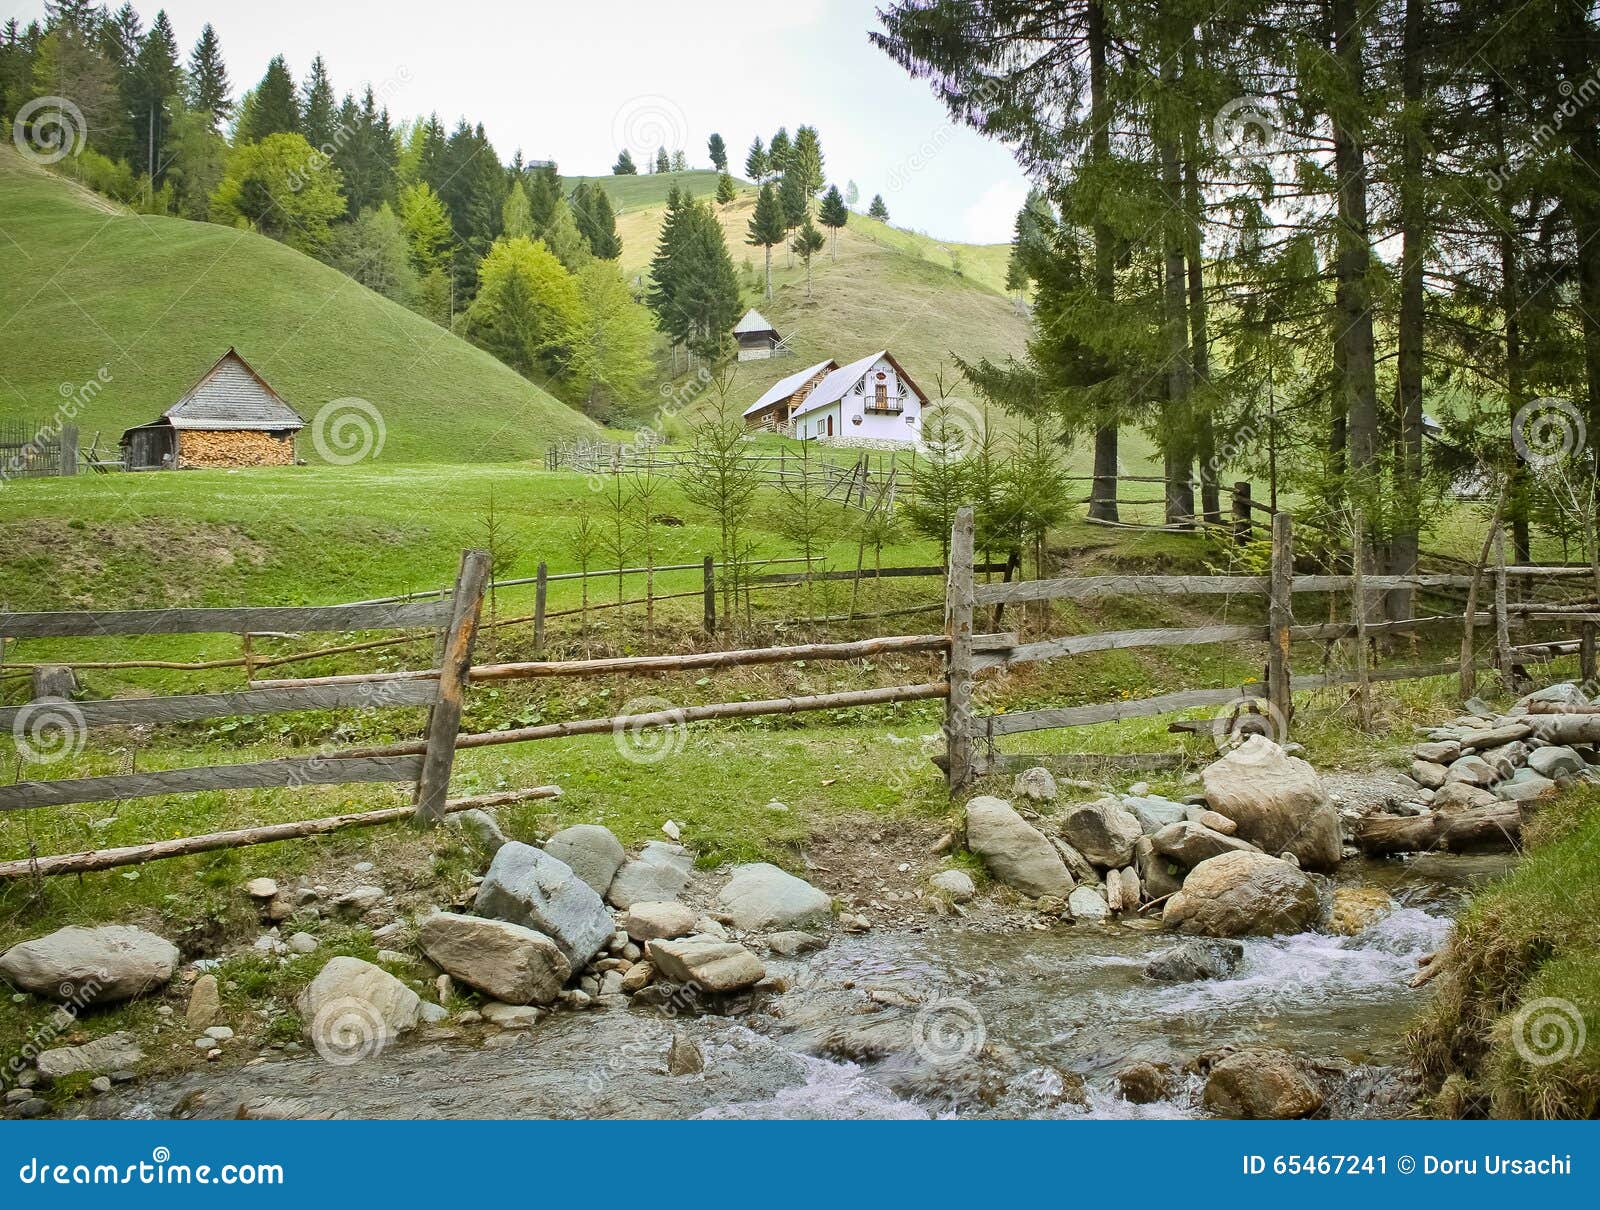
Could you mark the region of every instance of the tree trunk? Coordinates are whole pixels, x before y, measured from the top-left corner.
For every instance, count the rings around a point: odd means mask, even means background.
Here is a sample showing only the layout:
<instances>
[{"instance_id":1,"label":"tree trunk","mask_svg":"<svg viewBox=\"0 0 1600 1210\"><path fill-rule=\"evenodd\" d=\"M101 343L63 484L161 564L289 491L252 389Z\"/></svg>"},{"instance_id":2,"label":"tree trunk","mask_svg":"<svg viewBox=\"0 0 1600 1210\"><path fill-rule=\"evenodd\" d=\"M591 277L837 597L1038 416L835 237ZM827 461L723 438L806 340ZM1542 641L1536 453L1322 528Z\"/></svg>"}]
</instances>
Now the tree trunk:
<instances>
[{"instance_id":1,"label":"tree trunk","mask_svg":"<svg viewBox=\"0 0 1600 1210\"><path fill-rule=\"evenodd\" d=\"M771 279L771 245L765 245L765 297L769 302L773 299Z\"/></svg>"},{"instance_id":2,"label":"tree trunk","mask_svg":"<svg viewBox=\"0 0 1600 1210\"><path fill-rule=\"evenodd\" d=\"M1087 11L1087 35L1090 63L1091 155L1097 163L1103 163L1110 157L1109 121L1110 109L1107 97L1106 34L1101 0L1090 0ZM1088 516L1098 520L1117 521L1118 427L1118 417L1113 412L1100 416L1095 433L1093 484ZM1112 234L1102 222L1094 225L1095 288L1097 297L1109 303L1113 299L1115 283L1115 252Z\"/></svg>"},{"instance_id":3,"label":"tree trunk","mask_svg":"<svg viewBox=\"0 0 1600 1210\"><path fill-rule=\"evenodd\" d=\"M1162 181L1170 205L1164 238L1163 309L1167 341L1166 400L1162 428L1165 487L1165 518L1168 524L1192 525L1194 515L1192 433L1190 394L1192 381L1188 332L1185 222L1182 211L1181 174L1176 141L1169 137L1159 141Z\"/></svg>"},{"instance_id":4,"label":"tree trunk","mask_svg":"<svg viewBox=\"0 0 1600 1210\"><path fill-rule=\"evenodd\" d=\"M1184 166L1184 198L1188 224L1187 282L1193 370L1199 393L1194 409L1195 451L1201 487L1203 517L1208 524L1221 525L1222 515L1218 477L1219 471L1211 404L1206 304L1204 282L1201 199L1194 162L1192 158Z\"/></svg>"}]
</instances>

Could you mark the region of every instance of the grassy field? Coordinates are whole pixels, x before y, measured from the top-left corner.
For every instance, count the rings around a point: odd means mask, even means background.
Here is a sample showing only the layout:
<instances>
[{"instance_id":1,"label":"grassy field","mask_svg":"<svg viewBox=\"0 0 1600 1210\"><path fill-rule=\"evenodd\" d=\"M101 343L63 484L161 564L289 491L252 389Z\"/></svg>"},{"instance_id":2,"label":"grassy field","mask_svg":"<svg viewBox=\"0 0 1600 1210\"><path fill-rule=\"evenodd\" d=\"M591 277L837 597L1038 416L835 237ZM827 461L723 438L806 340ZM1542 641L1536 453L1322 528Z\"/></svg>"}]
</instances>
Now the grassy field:
<instances>
[{"instance_id":1,"label":"grassy field","mask_svg":"<svg viewBox=\"0 0 1600 1210\"><path fill-rule=\"evenodd\" d=\"M209 224L129 214L69 183L29 166L7 145L0 148L0 374L0 416L48 422L66 395L92 380L104 384L76 418L86 447L98 431L101 449L114 449L124 428L157 418L232 344L309 421L329 401L351 396L368 400L384 418L384 462L503 460L529 457L554 439L598 432L587 419L468 343L318 262L268 238ZM319 457L308 432L302 435L301 457Z\"/></svg>"},{"instance_id":2,"label":"grassy field","mask_svg":"<svg viewBox=\"0 0 1600 1210\"><path fill-rule=\"evenodd\" d=\"M663 206L670 191L675 187L694 197L712 197L717 190L720 174L710 168L666 173L643 173L635 175L562 176L563 189L569 193L581 183L601 184L618 214L643 208ZM747 187L745 182L735 177L737 185Z\"/></svg>"}]
</instances>

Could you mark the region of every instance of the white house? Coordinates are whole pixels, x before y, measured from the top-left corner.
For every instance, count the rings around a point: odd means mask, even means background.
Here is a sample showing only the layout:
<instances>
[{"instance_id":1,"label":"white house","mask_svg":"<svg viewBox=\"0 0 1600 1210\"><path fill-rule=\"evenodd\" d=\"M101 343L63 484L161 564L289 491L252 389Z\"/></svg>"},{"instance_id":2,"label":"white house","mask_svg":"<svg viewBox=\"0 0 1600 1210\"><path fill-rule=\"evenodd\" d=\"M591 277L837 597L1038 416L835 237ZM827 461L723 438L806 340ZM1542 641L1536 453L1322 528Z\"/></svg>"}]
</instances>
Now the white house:
<instances>
[{"instance_id":1,"label":"white house","mask_svg":"<svg viewBox=\"0 0 1600 1210\"><path fill-rule=\"evenodd\" d=\"M886 349L826 374L790 411L789 419L794 437L840 445L895 448L920 446L922 413L929 399Z\"/></svg>"}]
</instances>

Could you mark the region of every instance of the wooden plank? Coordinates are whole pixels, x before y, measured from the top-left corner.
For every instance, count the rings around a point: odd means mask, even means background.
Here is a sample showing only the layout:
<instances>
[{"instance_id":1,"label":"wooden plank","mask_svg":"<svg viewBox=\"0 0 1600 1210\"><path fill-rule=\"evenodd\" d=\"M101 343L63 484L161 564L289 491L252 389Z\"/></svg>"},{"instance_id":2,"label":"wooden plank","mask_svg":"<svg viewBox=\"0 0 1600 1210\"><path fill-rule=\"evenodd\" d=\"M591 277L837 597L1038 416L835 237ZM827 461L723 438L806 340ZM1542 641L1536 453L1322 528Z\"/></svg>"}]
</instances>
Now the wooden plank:
<instances>
[{"instance_id":1,"label":"wooden plank","mask_svg":"<svg viewBox=\"0 0 1600 1210\"><path fill-rule=\"evenodd\" d=\"M975 602L978 606L1050 599L1090 599L1109 596L1259 595L1270 592L1270 576L1158 576L1092 576L981 585L975 590ZM1365 577L1367 586L1373 589L1466 586L1471 577L1442 574ZM1292 577L1289 590L1295 593L1326 593L1350 591L1353 577L1340 575L1305 575Z\"/></svg>"},{"instance_id":2,"label":"wooden plank","mask_svg":"<svg viewBox=\"0 0 1600 1210\"><path fill-rule=\"evenodd\" d=\"M330 833L347 828L368 827L410 819L413 808L405 806L184 837L138 845L0 862L0 880L86 873L210 851L236 848ZM543 786L449 800L445 805L446 814L536 799L556 798L561 794L558 786Z\"/></svg>"},{"instance_id":3,"label":"wooden plank","mask_svg":"<svg viewBox=\"0 0 1600 1210\"><path fill-rule=\"evenodd\" d=\"M1135 772L1168 770L1181 767L1187 761L1184 752L1167 753L1113 753L1010 754L974 755L974 770L977 775L1018 773L1030 768L1041 766L1054 772L1069 774L1086 772Z\"/></svg>"},{"instance_id":4,"label":"wooden plank","mask_svg":"<svg viewBox=\"0 0 1600 1210\"><path fill-rule=\"evenodd\" d=\"M1264 624L1186 628L1161 628L1110 632L1058 638L1014 646L1006 653L980 656L974 664L979 669L997 666L1032 662L1101 651L1146 647L1201 645L1211 643L1241 641L1266 641L1269 630Z\"/></svg>"},{"instance_id":5,"label":"wooden plank","mask_svg":"<svg viewBox=\"0 0 1600 1210\"><path fill-rule=\"evenodd\" d=\"M1378 682L1404 681L1450 675L1458 671L1458 662L1371 669L1368 674L1368 680ZM1296 690L1305 691L1359 683L1359 674L1354 670L1346 672L1296 676L1293 683Z\"/></svg>"},{"instance_id":6,"label":"wooden plank","mask_svg":"<svg viewBox=\"0 0 1600 1210\"><path fill-rule=\"evenodd\" d=\"M0 786L0 811L208 791L415 780L421 769L421 756L344 757L336 755L287 758L233 765L196 767L129 774L19 783Z\"/></svg>"},{"instance_id":7,"label":"wooden plank","mask_svg":"<svg viewBox=\"0 0 1600 1210\"><path fill-rule=\"evenodd\" d=\"M1293 524L1291 514L1282 510L1272 516L1271 571L1268 588L1269 649L1267 675L1267 701L1277 717L1277 725L1286 732L1292 709L1290 651L1293 616L1292 590L1294 551Z\"/></svg>"},{"instance_id":8,"label":"wooden plank","mask_svg":"<svg viewBox=\"0 0 1600 1210\"><path fill-rule=\"evenodd\" d=\"M0 612L0 633L13 638L129 636L164 634L234 633L269 631L315 632L419 628L438 625L449 616L449 601L417 601L393 604L292 607L185 608L120 611Z\"/></svg>"},{"instance_id":9,"label":"wooden plank","mask_svg":"<svg viewBox=\"0 0 1600 1210\"><path fill-rule=\"evenodd\" d=\"M463 706L464 691L470 675L471 658L491 565L489 552L479 549L463 550L437 688L437 697L429 716L426 732L426 749L416 787L414 806L418 822L432 824L443 818L443 807L453 763Z\"/></svg>"},{"instance_id":10,"label":"wooden plank","mask_svg":"<svg viewBox=\"0 0 1600 1210\"><path fill-rule=\"evenodd\" d=\"M1162 714L1179 710L1230 703L1249 695L1236 688L1180 691L1148 698L1070 707L1052 708L990 716L979 721L990 738L1030 731L1080 726Z\"/></svg>"},{"instance_id":11,"label":"wooden plank","mask_svg":"<svg viewBox=\"0 0 1600 1210\"><path fill-rule=\"evenodd\" d=\"M283 688L256 688L239 692L75 702L66 707L88 727L170 724L241 715L264 715L303 710L374 709L429 705L435 697L434 685L425 680L406 680L390 682ZM29 706L0 708L0 731L8 731Z\"/></svg>"},{"instance_id":12,"label":"wooden plank","mask_svg":"<svg viewBox=\"0 0 1600 1210\"><path fill-rule=\"evenodd\" d=\"M950 642L948 658L948 692L945 729L948 782L952 794L959 791L972 781L972 749L974 726L972 695L974 664L972 644L975 595L973 582L974 516L970 506L957 511L950 542L946 627Z\"/></svg>"}]
</instances>

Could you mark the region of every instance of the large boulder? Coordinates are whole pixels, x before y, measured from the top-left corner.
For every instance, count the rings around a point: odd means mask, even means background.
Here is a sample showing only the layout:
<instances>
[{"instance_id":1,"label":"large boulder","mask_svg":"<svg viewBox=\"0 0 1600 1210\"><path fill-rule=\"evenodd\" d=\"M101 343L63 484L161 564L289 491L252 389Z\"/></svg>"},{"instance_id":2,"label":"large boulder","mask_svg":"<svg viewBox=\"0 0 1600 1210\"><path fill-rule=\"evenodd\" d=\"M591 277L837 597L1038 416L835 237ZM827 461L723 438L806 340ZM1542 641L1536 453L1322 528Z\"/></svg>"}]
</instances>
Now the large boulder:
<instances>
[{"instance_id":1,"label":"large boulder","mask_svg":"<svg viewBox=\"0 0 1600 1210\"><path fill-rule=\"evenodd\" d=\"M659 841L651 841L645 845L638 858L625 862L612 882L606 897L615 908L624 909L639 901L655 902L676 899L688 883L693 866L693 858L683 846Z\"/></svg>"},{"instance_id":2,"label":"large boulder","mask_svg":"<svg viewBox=\"0 0 1600 1210\"><path fill-rule=\"evenodd\" d=\"M546 853L569 866L579 877L599 894L605 896L625 859L625 851L621 843L609 829L597 824L577 824L556 832L543 847Z\"/></svg>"},{"instance_id":3,"label":"large boulder","mask_svg":"<svg viewBox=\"0 0 1600 1210\"><path fill-rule=\"evenodd\" d=\"M1066 809L1060 829L1066 840L1096 866L1121 869L1132 861L1134 843L1145 832L1138 819L1115 799L1104 799L1093 802L1076 804Z\"/></svg>"},{"instance_id":4,"label":"large boulder","mask_svg":"<svg viewBox=\"0 0 1600 1210\"><path fill-rule=\"evenodd\" d=\"M1221 1117L1237 1119L1293 1119L1306 1117L1321 1107L1324 1097L1287 1052L1270 1049L1247 1049L1232 1053L1216 1061L1211 1067L1203 1095L1205 1107Z\"/></svg>"},{"instance_id":5,"label":"large boulder","mask_svg":"<svg viewBox=\"0 0 1600 1210\"><path fill-rule=\"evenodd\" d=\"M300 996L297 1005L308 1038L328 1061L347 1065L375 1055L400 1035L418 1025L422 1018L423 1005L417 993L380 967L349 955L331 958Z\"/></svg>"},{"instance_id":6,"label":"large boulder","mask_svg":"<svg viewBox=\"0 0 1600 1210\"><path fill-rule=\"evenodd\" d=\"M676 940L654 940L647 944L648 957L661 978L669 982L692 986L706 992L720 994L736 991L760 982L765 976L765 968L756 956L737 943L701 936Z\"/></svg>"},{"instance_id":7,"label":"large boulder","mask_svg":"<svg viewBox=\"0 0 1600 1210\"><path fill-rule=\"evenodd\" d=\"M176 946L157 935L135 926L110 925L97 927L66 927L42 937L19 943L0 955L0 976L20 990L71 1004L108 1003L129 999L165 986L176 970L181 956Z\"/></svg>"},{"instance_id":8,"label":"large boulder","mask_svg":"<svg viewBox=\"0 0 1600 1210\"><path fill-rule=\"evenodd\" d=\"M1075 884L1062 859L1045 835L1028 823L1004 800L989 796L973 798L967 805L967 840L969 849L981 858L994 877L1030 897L1054 896L1064 898L1070 894Z\"/></svg>"},{"instance_id":9,"label":"large boulder","mask_svg":"<svg viewBox=\"0 0 1600 1210\"><path fill-rule=\"evenodd\" d=\"M475 906L478 914L512 922L547 935L558 945L573 971L583 968L611 938L616 927L600 895L563 862L533 846L513 841L498 850L480 886Z\"/></svg>"},{"instance_id":10,"label":"large boulder","mask_svg":"<svg viewBox=\"0 0 1600 1210\"><path fill-rule=\"evenodd\" d=\"M569 961L552 938L524 926L500 920L449 913L437 913L423 920L418 931L418 942L426 956L449 975L504 1003L518 1005L553 1003L572 972Z\"/></svg>"},{"instance_id":11,"label":"large boulder","mask_svg":"<svg viewBox=\"0 0 1600 1210\"><path fill-rule=\"evenodd\" d=\"M768 863L755 863L736 867L730 880L718 894L718 903L731 919L736 928L746 931L762 929L799 929L826 922L832 914L832 902L829 896L806 881Z\"/></svg>"},{"instance_id":12,"label":"large boulder","mask_svg":"<svg viewBox=\"0 0 1600 1210\"><path fill-rule=\"evenodd\" d=\"M1186 820L1166 825L1149 838L1156 853L1170 858L1186 868L1191 868L1203 861L1226 852L1258 851L1254 845L1235 836L1225 835L1199 823Z\"/></svg>"},{"instance_id":13,"label":"large boulder","mask_svg":"<svg viewBox=\"0 0 1600 1210\"><path fill-rule=\"evenodd\" d=\"M1305 869L1330 870L1336 867L1342 856L1342 837L1338 813L1309 762L1287 754L1269 738L1255 735L1202 772L1208 806L1238 823L1238 836L1269 853L1291 852Z\"/></svg>"},{"instance_id":14,"label":"large boulder","mask_svg":"<svg viewBox=\"0 0 1600 1210\"><path fill-rule=\"evenodd\" d=\"M79 1045L48 1049L39 1053L35 1062L39 1076L47 1083L68 1076L88 1072L107 1073L135 1068L145 1057L134 1034L126 1031L118 1031Z\"/></svg>"},{"instance_id":15,"label":"large boulder","mask_svg":"<svg viewBox=\"0 0 1600 1210\"><path fill-rule=\"evenodd\" d=\"M1204 860L1190 872L1179 892L1169 899L1162 918L1167 926L1189 934L1222 937L1301 932L1315 924L1321 913L1320 899L1311 878L1287 861L1258 852L1233 852Z\"/></svg>"},{"instance_id":16,"label":"large boulder","mask_svg":"<svg viewBox=\"0 0 1600 1210\"><path fill-rule=\"evenodd\" d=\"M1188 939L1152 958L1144 967L1145 977L1162 982L1185 982L1225 978L1233 973L1243 958L1243 946L1237 941L1222 939L1208 940Z\"/></svg>"}]
</instances>

